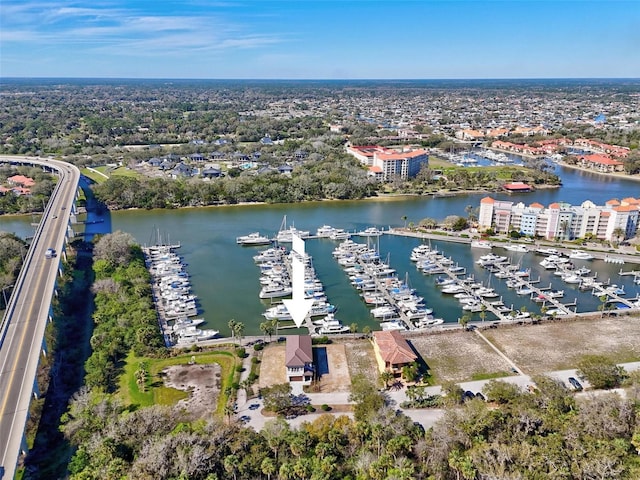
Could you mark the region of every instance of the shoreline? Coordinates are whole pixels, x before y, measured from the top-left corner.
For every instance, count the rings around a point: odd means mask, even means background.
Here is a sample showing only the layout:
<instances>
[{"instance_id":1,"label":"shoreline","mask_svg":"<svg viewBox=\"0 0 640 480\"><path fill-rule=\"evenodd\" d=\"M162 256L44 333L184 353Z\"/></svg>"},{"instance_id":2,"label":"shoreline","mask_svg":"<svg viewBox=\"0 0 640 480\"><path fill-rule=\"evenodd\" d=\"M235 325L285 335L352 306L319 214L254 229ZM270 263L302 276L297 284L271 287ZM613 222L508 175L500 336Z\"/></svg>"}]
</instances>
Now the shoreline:
<instances>
[{"instance_id":1,"label":"shoreline","mask_svg":"<svg viewBox=\"0 0 640 480\"><path fill-rule=\"evenodd\" d=\"M562 161L557 163L560 166L577 170L598 175L605 177L614 177L618 179L628 180L640 182L640 174L631 175L624 173L618 172L606 173L594 171L594 170L576 165L572 165Z\"/></svg>"}]
</instances>

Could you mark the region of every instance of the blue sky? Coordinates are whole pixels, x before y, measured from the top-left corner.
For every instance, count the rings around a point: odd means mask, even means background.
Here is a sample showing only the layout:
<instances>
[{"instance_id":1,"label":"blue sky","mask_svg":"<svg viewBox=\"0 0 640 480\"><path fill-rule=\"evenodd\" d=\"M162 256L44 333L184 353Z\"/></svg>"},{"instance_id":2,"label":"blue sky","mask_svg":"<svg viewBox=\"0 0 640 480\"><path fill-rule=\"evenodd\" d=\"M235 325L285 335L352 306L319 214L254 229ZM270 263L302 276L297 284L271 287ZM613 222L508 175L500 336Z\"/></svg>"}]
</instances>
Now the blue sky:
<instances>
[{"instance_id":1,"label":"blue sky","mask_svg":"<svg viewBox=\"0 0 640 480\"><path fill-rule=\"evenodd\" d=\"M553 1L509 0L439 0L280 1L258 0L108 0L78 1L46 0L0 0L0 77L206 78L287 79L371 79L640 77L640 0L557 0Z\"/></svg>"}]
</instances>

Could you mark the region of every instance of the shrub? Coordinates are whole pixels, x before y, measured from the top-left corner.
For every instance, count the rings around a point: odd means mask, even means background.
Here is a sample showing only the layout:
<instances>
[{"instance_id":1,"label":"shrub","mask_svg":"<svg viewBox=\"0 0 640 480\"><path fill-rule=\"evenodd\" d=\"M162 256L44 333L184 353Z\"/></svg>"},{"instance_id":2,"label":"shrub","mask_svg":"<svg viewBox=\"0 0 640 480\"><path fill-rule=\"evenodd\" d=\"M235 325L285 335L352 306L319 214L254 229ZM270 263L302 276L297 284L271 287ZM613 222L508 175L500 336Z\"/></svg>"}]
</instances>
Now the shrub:
<instances>
[{"instance_id":1,"label":"shrub","mask_svg":"<svg viewBox=\"0 0 640 480\"><path fill-rule=\"evenodd\" d=\"M264 349L264 344L262 343L258 343L253 346L255 352L256 351L260 351Z\"/></svg>"},{"instance_id":2,"label":"shrub","mask_svg":"<svg viewBox=\"0 0 640 480\"><path fill-rule=\"evenodd\" d=\"M244 358L247 356L246 349L243 347L238 347L240 348L236 348L235 352L238 357L240 358Z\"/></svg>"},{"instance_id":3,"label":"shrub","mask_svg":"<svg viewBox=\"0 0 640 480\"><path fill-rule=\"evenodd\" d=\"M322 410L326 412L331 410L331 407L330 406L326 404L322 404L321 407Z\"/></svg>"},{"instance_id":4,"label":"shrub","mask_svg":"<svg viewBox=\"0 0 640 480\"><path fill-rule=\"evenodd\" d=\"M307 405L306 407L306 411L310 413L312 413L316 411L315 407L314 407L311 405Z\"/></svg>"}]
</instances>

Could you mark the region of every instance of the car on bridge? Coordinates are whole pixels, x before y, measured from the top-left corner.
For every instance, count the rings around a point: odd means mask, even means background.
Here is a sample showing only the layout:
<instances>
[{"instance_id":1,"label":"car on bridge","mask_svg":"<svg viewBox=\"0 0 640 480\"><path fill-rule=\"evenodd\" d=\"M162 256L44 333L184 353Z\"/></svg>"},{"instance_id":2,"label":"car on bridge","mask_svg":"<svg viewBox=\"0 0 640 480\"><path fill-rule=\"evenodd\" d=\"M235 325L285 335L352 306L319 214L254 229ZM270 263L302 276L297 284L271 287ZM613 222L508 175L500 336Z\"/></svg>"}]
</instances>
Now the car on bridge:
<instances>
[{"instance_id":1,"label":"car on bridge","mask_svg":"<svg viewBox=\"0 0 640 480\"><path fill-rule=\"evenodd\" d=\"M57 256L56 250L52 248L48 248L45 253L45 257L48 258L52 258Z\"/></svg>"}]
</instances>

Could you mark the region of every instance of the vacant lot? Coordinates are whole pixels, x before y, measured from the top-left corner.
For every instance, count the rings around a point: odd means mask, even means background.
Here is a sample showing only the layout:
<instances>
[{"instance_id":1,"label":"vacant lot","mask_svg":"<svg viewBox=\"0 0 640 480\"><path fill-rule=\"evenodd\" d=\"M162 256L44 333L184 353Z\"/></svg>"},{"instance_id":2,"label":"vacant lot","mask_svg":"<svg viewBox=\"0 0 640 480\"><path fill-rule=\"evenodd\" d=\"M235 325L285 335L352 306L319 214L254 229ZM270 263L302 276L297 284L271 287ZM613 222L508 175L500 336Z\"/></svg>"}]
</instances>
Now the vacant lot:
<instances>
[{"instance_id":1,"label":"vacant lot","mask_svg":"<svg viewBox=\"0 0 640 480\"><path fill-rule=\"evenodd\" d=\"M463 381L508 375L510 371L510 365L501 357L483 340L472 332L454 331L451 332L408 337L409 342L427 364L436 383L440 383L444 381Z\"/></svg>"},{"instance_id":2,"label":"vacant lot","mask_svg":"<svg viewBox=\"0 0 640 480\"><path fill-rule=\"evenodd\" d=\"M617 318L601 318L559 321L530 326L508 327L483 331L485 335L526 373L539 373L576 367L577 360L584 354L602 354L620 363L640 360L640 318L624 316Z\"/></svg>"},{"instance_id":3,"label":"vacant lot","mask_svg":"<svg viewBox=\"0 0 640 480\"><path fill-rule=\"evenodd\" d=\"M603 354L620 363L640 360L640 317L623 316L618 318L599 318L559 321L535 325L507 326L483 330L484 335L528 375L575 367L577 360L585 353ZM511 375L511 366L477 335L471 332L452 331L438 334L408 335L408 340L430 368L435 384L450 380L459 382ZM371 342L367 340L343 339L326 346L330 372L321 379L321 392L348 391L352 376L359 373L376 380L379 376ZM284 359L284 345L269 345L264 351L259 382L261 387L285 382Z\"/></svg>"}]
</instances>

